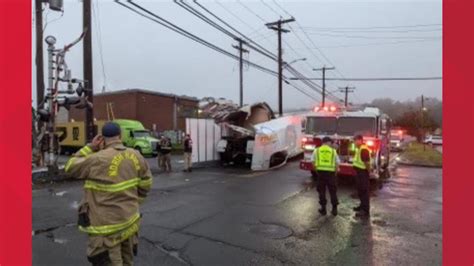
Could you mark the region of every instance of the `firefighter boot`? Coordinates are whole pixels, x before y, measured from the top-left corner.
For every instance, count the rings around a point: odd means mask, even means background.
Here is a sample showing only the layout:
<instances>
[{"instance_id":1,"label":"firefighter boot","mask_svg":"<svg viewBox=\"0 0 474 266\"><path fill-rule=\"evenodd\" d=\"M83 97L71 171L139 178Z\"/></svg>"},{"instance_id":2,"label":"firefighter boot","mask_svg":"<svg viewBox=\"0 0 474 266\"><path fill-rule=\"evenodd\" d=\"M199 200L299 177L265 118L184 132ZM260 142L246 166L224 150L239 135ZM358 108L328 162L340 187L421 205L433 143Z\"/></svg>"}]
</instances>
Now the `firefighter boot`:
<instances>
[{"instance_id":1,"label":"firefighter boot","mask_svg":"<svg viewBox=\"0 0 474 266\"><path fill-rule=\"evenodd\" d=\"M332 210L331 212L333 216L337 216L338 214L337 205L333 205Z\"/></svg>"},{"instance_id":2,"label":"firefighter boot","mask_svg":"<svg viewBox=\"0 0 474 266\"><path fill-rule=\"evenodd\" d=\"M321 208L317 211L322 215L326 215L327 213L326 207L325 206L321 206Z\"/></svg>"}]
</instances>

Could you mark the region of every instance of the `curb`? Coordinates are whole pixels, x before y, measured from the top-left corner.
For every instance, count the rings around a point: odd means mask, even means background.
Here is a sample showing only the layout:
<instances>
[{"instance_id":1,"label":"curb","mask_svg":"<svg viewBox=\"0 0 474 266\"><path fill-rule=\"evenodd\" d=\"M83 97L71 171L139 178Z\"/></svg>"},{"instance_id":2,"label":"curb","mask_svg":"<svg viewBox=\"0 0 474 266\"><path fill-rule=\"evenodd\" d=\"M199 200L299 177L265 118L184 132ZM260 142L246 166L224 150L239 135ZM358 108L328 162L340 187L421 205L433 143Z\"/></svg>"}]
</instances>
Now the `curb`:
<instances>
[{"instance_id":1,"label":"curb","mask_svg":"<svg viewBox=\"0 0 474 266\"><path fill-rule=\"evenodd\" d=\"M438 166L422 164L411 163L409 162L398 161L397 164L407 166L421 167L430 168L441 168L442 170L442 166Z\"/></svg>"}]
</instances>

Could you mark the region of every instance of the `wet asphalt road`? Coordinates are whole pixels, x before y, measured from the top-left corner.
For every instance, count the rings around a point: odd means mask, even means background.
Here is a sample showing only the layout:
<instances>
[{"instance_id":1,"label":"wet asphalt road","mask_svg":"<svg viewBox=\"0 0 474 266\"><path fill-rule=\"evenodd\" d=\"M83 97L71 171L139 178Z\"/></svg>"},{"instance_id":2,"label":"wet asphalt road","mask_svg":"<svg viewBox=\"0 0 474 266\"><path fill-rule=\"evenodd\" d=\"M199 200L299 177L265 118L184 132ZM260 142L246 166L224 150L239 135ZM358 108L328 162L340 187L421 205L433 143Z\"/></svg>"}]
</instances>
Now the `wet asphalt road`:
<instances>
[{"instance_id":1,"label":"wet asphalt road","mask_svg":"<svg viewBox=\"0 0 474 266\"><path fill-rule=\"evenodd\" d=\"M339 217L322 216L318 213L317 192L305 184L309 179L308 174L298 169L298 162L293 162L278 170L254 173L241 169L204 168L189 173L156 174L151 194L142 208L143 217L140 238L139 254L135 261L137 265L372 265L441 265L442 237L442 169L407 167L394 168L391 178L381 188L373 191L372 204L372 218L368 221L356 220L353 216L352 207L358 202L350 196L354 191L350 182L340 182L338 194L340 199ZM82 193L80 182L70 182L33 190L33 265L88 265L85 256L86 236L76 230L76 209Z\"/></svg>"}]
</instances>

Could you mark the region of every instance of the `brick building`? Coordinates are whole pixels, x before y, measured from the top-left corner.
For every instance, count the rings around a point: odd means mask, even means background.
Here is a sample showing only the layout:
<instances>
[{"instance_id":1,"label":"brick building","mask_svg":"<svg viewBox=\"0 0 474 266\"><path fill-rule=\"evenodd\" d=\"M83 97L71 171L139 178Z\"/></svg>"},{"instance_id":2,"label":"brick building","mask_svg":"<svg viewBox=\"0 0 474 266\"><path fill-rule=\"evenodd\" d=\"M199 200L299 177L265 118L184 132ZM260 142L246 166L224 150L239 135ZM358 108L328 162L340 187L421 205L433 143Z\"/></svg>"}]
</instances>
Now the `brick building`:
<instances>
[{"instance_id":1,"label":"brick building","mask_svg":"<svg viewBox=\"0 0 474 266\"><path fill-rule=\"evenodd\" d=\"M193 97L175 95L139 89L128 89L124 90L94 94L94 117L98 120L105 120L109 119L111 113L107 106L108 104L113 112L115 119L131 119L141 121L147 129L159 131L170 130L185 130L185 117L196 117L198 109L198 99ZM85 111L79 109L71 108L69 115L69 120L81 121L85 121Z\"/></svg>"}]
</instances>

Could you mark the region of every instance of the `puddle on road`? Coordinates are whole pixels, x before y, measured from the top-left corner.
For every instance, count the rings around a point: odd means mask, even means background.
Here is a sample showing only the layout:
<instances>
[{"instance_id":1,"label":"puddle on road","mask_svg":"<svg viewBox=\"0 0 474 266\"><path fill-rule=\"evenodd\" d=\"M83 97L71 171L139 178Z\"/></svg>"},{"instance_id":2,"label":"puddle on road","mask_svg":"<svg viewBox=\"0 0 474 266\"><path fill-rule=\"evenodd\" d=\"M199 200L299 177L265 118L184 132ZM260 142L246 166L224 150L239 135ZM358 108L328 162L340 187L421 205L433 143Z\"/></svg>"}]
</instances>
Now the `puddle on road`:
<instances>
[{"instance_id":1,"label":"puddle on road","mask_svg":"<svg viewBox=\"0 0 474 266\"><path fill-rule=\"evenodd\" d=\"M65 194L69 192L65 191L60 191L62 192L57 192L53 194L56 196L61 197L65 195Z\"/></svg>"},{"instance_id":2,"label":"puddle on road","mask_svg":"<svg viewBox=\"0 0 474 266\"><path fill-rule=\"evenodd\" d=\"M255 224L249 226L249 232L258 235L268 238L275 239L281 239L286 238L292 235L292 230L286 227L280 225L274 224Z\"/></svg>"},{"instance_id":3,"label":"puddle on road","mask_svg":"<svg viewBox=\"0 0 474 266\"><path fill-rule=\"evenodd\" d=\"M73 209L77 209L75 210L79 209L80 203L77 201L73 201L70 205L70 207Z\"/></svg>"},{"instance_id":4,"label":"puddle on road","mask_svg":"<svg viewBox=\"0 0 474 266\"><path fill-rule=\"evenodd\" d=\"M69 241L66 239L60 239L54 238L53 241L55 243L61 244L65 244Z\"/></svg>"}]
</instances>

